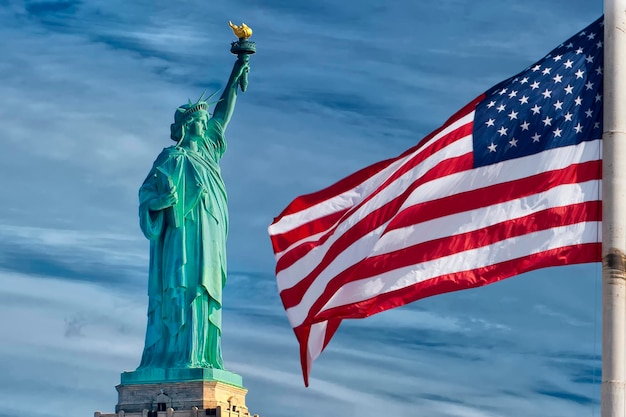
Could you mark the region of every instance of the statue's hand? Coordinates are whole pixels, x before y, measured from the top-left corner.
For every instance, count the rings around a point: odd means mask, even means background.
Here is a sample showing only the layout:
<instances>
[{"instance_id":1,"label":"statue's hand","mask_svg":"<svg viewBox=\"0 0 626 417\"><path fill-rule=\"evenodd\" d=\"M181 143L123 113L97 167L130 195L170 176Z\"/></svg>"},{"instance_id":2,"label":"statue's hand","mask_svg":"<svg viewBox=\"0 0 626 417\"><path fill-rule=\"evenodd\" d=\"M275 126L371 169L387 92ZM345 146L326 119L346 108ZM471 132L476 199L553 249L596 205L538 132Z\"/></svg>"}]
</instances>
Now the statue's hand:
<instances>
[{"instance_id":1,"label":"statue's hand","mask_svg":"<svg viewBox=\"0 0 626 417\"><path fill-rule=\"evenodd\" d=\"M174 185L168 194L163 194L156 198L150 201L149 206L150 211L157 211L165 209L174 205L178 203L178 196Z\"/></svg>"},{"instance_id":2,"label":"statue's hand","mask_svg":"<svg viewBox=\"0 0 626 417\"><path fill-rule=\"evenodd\" d=\"M234 76L234 86L239 85L244 93L246 89L248 82L248 75L250 67L247 59L239 59L237 62L235 71Z\"/></svg>"}]
</instances>

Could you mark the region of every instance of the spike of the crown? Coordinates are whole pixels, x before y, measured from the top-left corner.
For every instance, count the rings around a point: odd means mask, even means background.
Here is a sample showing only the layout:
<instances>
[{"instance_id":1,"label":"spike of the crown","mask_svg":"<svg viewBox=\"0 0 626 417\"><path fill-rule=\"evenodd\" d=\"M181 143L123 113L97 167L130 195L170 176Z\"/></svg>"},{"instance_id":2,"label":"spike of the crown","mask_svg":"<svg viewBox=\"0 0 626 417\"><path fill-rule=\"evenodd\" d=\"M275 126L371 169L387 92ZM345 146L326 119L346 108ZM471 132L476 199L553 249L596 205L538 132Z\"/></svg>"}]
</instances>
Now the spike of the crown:
<instances>
[{"instance_id":1,"label":"spike of the crown","mask_svg":"<svg viewBox=\"0 0 626 417\"><path fill-rule=\"evenodd\" d=\"M208 102L208 100L209 100L215 96L219 91L220 90L216 90L216 91L210 94L210 95L204 100ZM210 104L212 104L211 102Z\"/></svg>"}]
</instances>

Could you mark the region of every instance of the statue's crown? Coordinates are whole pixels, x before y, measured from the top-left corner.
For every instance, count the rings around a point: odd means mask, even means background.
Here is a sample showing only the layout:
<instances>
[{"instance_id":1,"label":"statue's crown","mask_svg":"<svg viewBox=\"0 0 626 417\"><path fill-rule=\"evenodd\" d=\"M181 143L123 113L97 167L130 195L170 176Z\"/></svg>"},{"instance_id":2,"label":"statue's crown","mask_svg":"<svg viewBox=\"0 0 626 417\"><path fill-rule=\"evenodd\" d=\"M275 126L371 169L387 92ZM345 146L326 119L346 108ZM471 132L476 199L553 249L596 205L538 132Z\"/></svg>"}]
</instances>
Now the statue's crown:
<instances>
[{"instance_id":1,"label":"statue's crown","mask_svg":"<svg viewBox=\"0 0 626 417\"><path fill-rule=\"evenodd\" d=\"M183 108L185 107L181 107L177 110L182 113L183 118L189 115L198 111L203 110L208 112L208 105L206 102L202 101L194 104L189 107Z\"/></svg>"},{"instance_id":2,"label":"statue's crown","mask_svg":"<svg viewBox=\"0 0 626 417\"><path fill-rule=\"evenodd\" d=\"M195 104L190 100L188 100L188 103L177 108L175 119L176 121L183 120L189 115L202 110L208 113L208 109L210 105L217 103L208 101L218 92L215 92L205 99L204 96L206 94L206 90Z\"/></svg>"}]
</instances>

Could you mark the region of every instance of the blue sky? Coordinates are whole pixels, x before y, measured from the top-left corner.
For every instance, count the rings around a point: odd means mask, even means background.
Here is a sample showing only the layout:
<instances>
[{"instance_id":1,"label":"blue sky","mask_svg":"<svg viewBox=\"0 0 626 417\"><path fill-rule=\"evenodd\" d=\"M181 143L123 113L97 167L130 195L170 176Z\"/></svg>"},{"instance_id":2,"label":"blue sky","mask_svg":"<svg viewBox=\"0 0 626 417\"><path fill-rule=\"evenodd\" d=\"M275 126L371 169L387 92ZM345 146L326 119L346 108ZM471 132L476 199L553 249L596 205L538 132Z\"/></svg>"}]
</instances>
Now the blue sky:
<instances>
[{"instance_id":1,"label":"blue sky","mask_svg":"<svg viewBox=\"0 0 626 417\"><path fill-rule=\"evenodd\" d=\"M399 416L462 417L599 415L600 347L600 272L597 264L551 269L516 277L488 287L430 298L371 318L344 323L330 345L314 365L310 389L303 388L296 342L279 300L273 274L274 261L266 229L270 222L295 196L317 190L370 163L400 154L484 90L518 72L602 14L601 0L526 0L318 1L277 0L216 2L143 0L39 1L0 0L0 132L3 150L0 154L0 315L0 417L77 417L114 409L119 372L136 368L144 343L148 246L137 225L137 191L159 149L170 145L169 126L176 106L225 85L234 58L228 51L233 36L226 23L244 21L253 28L258 51L252 58L249 91L241 96L228 133L229 149L221 164L229 195L231 227L228 244L229 276L224 302L224 357L226 366L244 377L250 411L272 417L384 413Z\"/></svg>"}]
</instances>

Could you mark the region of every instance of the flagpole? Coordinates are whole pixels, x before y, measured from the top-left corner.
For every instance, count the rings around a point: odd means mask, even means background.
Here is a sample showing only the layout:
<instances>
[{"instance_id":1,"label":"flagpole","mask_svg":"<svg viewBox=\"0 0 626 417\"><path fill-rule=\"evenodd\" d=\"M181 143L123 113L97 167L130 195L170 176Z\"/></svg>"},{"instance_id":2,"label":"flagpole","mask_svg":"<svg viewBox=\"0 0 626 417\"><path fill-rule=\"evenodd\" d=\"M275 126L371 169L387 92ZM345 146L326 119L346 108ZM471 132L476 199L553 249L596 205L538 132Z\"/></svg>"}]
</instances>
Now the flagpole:
<instances>
[{"instance_id":1,"label":"flagpole","mask_svg":"<svg viewBox=\"0 0 626 417\"><path fill-rule=\"evenodd\" d=\"M626 305L625 264L626 242L626 39L626 0L604 0L604 101L603 164L602 262L602 300L603 310L601 412L601 417L625 417L625 380Z\"/></svg>"}]
</instances>

